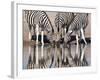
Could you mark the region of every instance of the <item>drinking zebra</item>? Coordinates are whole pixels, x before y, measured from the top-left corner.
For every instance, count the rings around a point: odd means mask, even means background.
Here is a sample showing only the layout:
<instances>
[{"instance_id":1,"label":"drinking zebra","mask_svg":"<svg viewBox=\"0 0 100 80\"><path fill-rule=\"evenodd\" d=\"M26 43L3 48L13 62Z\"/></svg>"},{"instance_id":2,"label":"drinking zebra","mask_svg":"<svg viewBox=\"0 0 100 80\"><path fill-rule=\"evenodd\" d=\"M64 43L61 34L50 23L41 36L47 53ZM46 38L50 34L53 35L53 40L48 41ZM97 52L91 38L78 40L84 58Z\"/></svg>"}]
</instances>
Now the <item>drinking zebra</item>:
<instances>
[{"instance_id":1,"label":"drinking zebra","mask_svg":"<svg viewBox=\"0 0 100 80\"><path fill-rule=\"evenodd\" d=\"M29 27L29 36L32 32L30 31L34 31L34 35L36 32L35 33L36 25L36 23L39 27L39 31L41 32L42 31L46 31L48 35L49 40L51 35L51 34L54 30L50 20L48 16L45 11L29 10L24 10L25 12L25 17Z\"/></svg>"},{"instance_id":2,"label":"drinking zebra","mask_svg":"<svg viewBox=\"0 0 100 80\"><path fill-rule=\"evenodd\" d=\"M79 56L79 52L78 54L79 49L78 51L79 45L78 41L79 39L79 35L81 35L80 38L81 36L81 40L82 38L86 46L87 44L87 43L85 39L85 35L84 34L86 33L84 33L86 26L87 28L88 22L88 14L86 13L76 13L74 20L73 20L68 29L67 36L71 36L72 33L75 33L76 37L76 44L77 42L76 51L76 56L78 59L78 55L79 57L80 55L80 60L82 63L84 55L84 51L86 47L85 45L84 48L83 48L81 53Z\"/></svg>"},{"instance_id":3,"label":"drinking zebra","mask_svg":"<svg viewBox=\"0 0 100 80\"><path fill-rule=\"evenodd\" d=\"M57 29L56 32L57 32L61 35L58 36L62 36L63 39L64 37L64 42L66 42L66 36L65 38L66 33L68 30L68 28L70 24L74 18L74 13L68 12L58 12L55 19L55 25Z\"/></svg>"}]
</instances>

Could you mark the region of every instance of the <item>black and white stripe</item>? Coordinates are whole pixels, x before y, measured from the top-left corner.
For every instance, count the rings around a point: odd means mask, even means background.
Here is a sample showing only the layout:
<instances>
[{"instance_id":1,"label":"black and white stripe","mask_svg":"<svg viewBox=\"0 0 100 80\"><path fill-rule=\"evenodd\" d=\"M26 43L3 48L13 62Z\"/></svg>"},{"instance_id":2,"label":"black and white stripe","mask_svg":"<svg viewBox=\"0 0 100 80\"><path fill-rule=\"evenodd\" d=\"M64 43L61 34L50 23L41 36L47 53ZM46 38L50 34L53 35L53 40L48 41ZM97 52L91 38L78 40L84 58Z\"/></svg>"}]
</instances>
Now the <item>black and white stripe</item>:
<instances>
[{"instance_id":1,"label":"black and white stripe","mask_svg":"<svg viewBox=\"0 0 100 80\"><path fill-rule=\"evenodd\" d=\"M29 29L30 31L33 26L35 29L35 24L38 24L39 26L40 28L41 26L42 30L46 30L48 32L53 32L53 28L50 20L48 16L45 11L29 10L25 10L25 14L26 20L29 26Z\"/></svg>"},{"instance_id":2,"label":"black and white stripe","mask_svg":"<svg viewBox=\"0 0 100 80\"><path fill-rule=\"evenodd\" d=\"M57 31L60 32L61 28L66 28L67 31L68 29L68 27L72 21L74 17L74 13L68 12L58 12L55 19L55 26L57 27Z\"/></svg>"},{"instance_id":3,"label":"black and white stripe","mask_svg":"<svg viewBox=\"0 0 100 80\"><path fill-rule=\"evenodd\" d=\"M70 12L58 12L56 15L54 23L55 21L55 23L57 35L59 32L59 36L58 34L59 38L57 38L58 40L62 38L63 39L64 37L64 42L66 42L66 39L70 39L70 37L67 38L66 34L68 30L69 26L73 20L74 18L74 13Z\"/></svg>"},{"instance_id":4,"label":"black and white stripe","mask_svg":"<svg viewBox=\"0 0 100 80\"><path fill-rule=\"evenodd\" d=\"M71 32L76 32L80 31L80 29L86 30L84 29L87 27L88 23L88 14L86 13L76 13L76 15L74 19L70 25L68 31Z\"/></svg>"}]
</instances>

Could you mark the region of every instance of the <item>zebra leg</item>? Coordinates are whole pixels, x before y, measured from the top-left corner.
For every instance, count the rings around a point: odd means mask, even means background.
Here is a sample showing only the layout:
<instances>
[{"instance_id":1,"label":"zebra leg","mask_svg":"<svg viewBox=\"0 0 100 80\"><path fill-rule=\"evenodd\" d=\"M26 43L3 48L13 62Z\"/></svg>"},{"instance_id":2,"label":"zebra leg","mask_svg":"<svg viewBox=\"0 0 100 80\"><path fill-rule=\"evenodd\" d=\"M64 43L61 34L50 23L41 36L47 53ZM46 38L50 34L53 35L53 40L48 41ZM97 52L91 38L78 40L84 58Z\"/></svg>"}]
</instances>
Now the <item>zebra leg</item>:
<instances>
[{"instance_id":1,"label":"zebra leg","mask_svg":"<svg viewBox=\"0 0 100 80\"><path fill-rule=\"evenodd\" d=\"M84 54L87 46L85 46L82 50L81 59L80 57L81 62L82 62L85 54Z\"/></svg>"},{"instance_id":2,"label":"zebra leg","mask_svg":"<svg viewBox=\"0 0 100 80\"><path fill-rule=\"evenodd\" d=\"M79 46L78 41L78 34L76 34L76 54L78 58L78 50Z\"/></svg>"},{"instance_id":3,"label":"zebra leg","mask_svg":"<svg viewBox=\"0 0 100 80\"><path fill-rule=\"evenodd\" d=\"M87 43L85 39L84 33L82 27L81 29L81 33L82 35L81 36L87 46Z\"/></svg>"},{"instance_id":4,"label":"zebra leg","mask_svg":"<svg viewBox=\"0 0 100 80\"><path fill-rule=\"evenodd\" d=\"M78 51L79 46L78 41L78 34L76 32L76 51L74 59L75 64L78 65L78 56L79 58Z\"/></svg>"},{"instance_id":5,"label":"zebra leg","mask_svg":"<svg viewBox=\"0 0 100 80\"><path fill-rule=\"evenodd\" d=\"M29 41L31 41L31 31L29 31Z\"/></svg>"},{"instance_id":6,"label":"zebra leg","mask_svg":"<svg viewBox=\"0 0 100 80\"><path fill-rule=\"evenodd\" d=\"M87 43L85 39L84 33L82 27L81 29L81 33L82 35L81 36L85 43L85 46L83 47L80 59L82 63L84 57L84 53L87 46L86 47Z\"/></svg>"}]
</instances>

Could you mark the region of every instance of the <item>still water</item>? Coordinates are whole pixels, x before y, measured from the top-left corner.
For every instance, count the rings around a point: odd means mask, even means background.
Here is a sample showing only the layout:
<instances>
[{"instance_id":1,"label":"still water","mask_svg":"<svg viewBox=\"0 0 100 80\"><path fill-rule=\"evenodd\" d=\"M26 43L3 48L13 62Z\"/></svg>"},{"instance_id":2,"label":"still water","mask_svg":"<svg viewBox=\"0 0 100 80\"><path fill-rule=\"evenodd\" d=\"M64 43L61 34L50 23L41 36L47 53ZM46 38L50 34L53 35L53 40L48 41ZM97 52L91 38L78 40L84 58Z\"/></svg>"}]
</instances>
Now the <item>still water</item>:
<instances>
[{"instance_id":1,"label":"still water","mask_svg":"<svg viewBox=\"0 0 100 80\"><path fill-rule=\"evenodd\" d=\"M76 46L75 44L68 45L67 47L64 47L64 44L60 44L59 46L49 44L39 45L34 45L24 44L23 47L23 69L29 69L44 68L52 68L71 67L86 66L90 66L91 64L91 46L89 43L87 46L84 53L85 53L84 56L83 60L80 64L80 60L79 58L75 58ZM79 55L78 55L80 58L80 50L81 52L83 48L80 49L79 47Z\"/></svg>"}]
</instances>

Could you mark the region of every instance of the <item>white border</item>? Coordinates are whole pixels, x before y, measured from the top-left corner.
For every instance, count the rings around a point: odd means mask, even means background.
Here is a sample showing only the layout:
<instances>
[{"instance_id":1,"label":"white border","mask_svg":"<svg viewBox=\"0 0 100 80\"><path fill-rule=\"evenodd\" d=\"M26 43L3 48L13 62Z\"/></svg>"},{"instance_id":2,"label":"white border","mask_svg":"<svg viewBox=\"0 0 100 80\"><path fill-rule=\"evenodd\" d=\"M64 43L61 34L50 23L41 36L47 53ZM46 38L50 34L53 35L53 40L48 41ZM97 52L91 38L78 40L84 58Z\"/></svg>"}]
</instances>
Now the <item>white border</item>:
<instances>
[{"instance_id":1,"label":"white border","mask_svg":"<svg viewBox=\"0 0 100 80\"><path fill-rule=\"evenodd\" d=\"M52 76L58 75L62 76L60 75L65 75L75 73L73 74L78 73L87 73L96 72L96 62L97 58L96 60L95 46L95 38L96 22L96 9L94 8L89 8L81 7L81 8L64 6L48 5L49 6L45 5L39 5L33 4L35 5L30 4L20 3L13 3L13 8L14 6L13 11L14 21L12 20L14 28L13 29L14 31L13 32L14 34L12 35L14 43L13 47L15 47L12 49L15 49L11 52L13 52L12 55L12 60L13 58L12 64L15 64L13 65L12 66L12 76L15 77L35 77L33 78L38 77L36 78L40 77L44 77L49 75ZM92 37L91 52L91 66L85 67L77 67L65 68L61 68L57 69L59 68L47 69L41 69L27 70L23 70L22 67L22 51L23 53L22 48L23 50L22 40L23 36L22 38L22 9L35 10L53 11L69 12L82 12L91 13L91 33ZM93 54L94 52L95 54Z\"/></svg>"}]
</instances>

